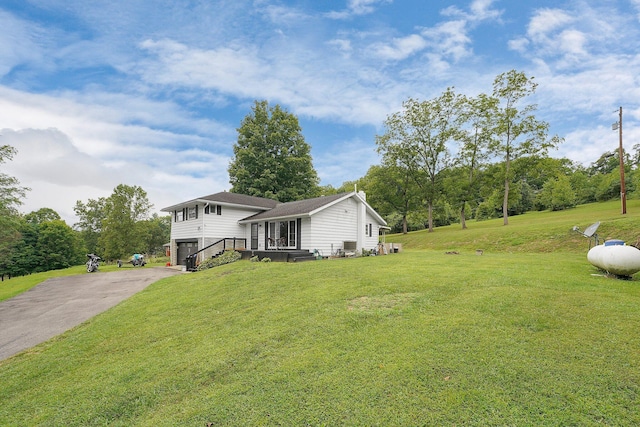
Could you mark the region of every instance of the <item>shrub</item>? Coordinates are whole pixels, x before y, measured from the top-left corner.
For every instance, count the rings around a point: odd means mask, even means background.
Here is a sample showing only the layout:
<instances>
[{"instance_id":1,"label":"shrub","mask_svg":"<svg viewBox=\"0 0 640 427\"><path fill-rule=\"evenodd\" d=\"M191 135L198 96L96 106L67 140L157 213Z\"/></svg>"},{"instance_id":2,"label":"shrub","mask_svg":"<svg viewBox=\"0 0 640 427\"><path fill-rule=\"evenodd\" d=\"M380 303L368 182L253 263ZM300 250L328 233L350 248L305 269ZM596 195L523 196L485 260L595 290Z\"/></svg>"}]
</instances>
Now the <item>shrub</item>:
<instances>
[{"instance_id":1,"label":"shrub","mask_svg":"<svg viewBox=\"0 0 640 427\"><path fill-rule=\"evenodd\" d=\"M211 258L204 261L197 266L197 271L200 271L237 261L241 258L241 254L236 251L226 251L221 255L215 258Z\"/></svg>"},{"instance_id":2,"label":"shrub","mask_svg":"<svg viewBox=\"0 0 640 427\"><path fill-rule=\"evenodd\" d=\"M262 258L261 262L265 262L265 263L273 261L270 259L272 258L267 257L263 257L265 258Z\"/></svg>"},{"instance_id":3,"label":"shrub","mask_svg":"<svg viewBox=\"0 0 640 427\"><path fill-rule=\"evenodd\" d=\"M250 258L250 262L256 262L260 261L259 256L256 255Z\"/></svg>"}]
</instances>

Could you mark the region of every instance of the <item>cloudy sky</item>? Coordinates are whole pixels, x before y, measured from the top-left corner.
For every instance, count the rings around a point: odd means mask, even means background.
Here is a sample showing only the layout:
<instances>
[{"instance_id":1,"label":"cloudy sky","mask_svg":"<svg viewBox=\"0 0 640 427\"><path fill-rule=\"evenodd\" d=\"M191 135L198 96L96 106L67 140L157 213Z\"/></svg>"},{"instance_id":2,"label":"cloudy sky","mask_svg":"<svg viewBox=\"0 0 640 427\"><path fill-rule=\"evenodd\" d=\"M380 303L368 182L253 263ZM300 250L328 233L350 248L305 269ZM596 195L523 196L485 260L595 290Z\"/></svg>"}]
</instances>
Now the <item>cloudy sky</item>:
<instances>
[{"instance_id":1,"label":"cloudy sky","mask_svg":"<svg viewBox=\"0 0 640 427\"><path fill-rule=\"evenodd\" d=\"M322 184L338 185L362 177L370 166L379 162L374 140L388 114L398 111L406 98L430 99L451 86L468 96L491 92L494 76L514 68L535 77L539 87L532 101L538 104L538 117L550 123L552 133L565 138L565 143L551 155L590 164L604 152L617 149L618 137L611 127L622 105L625 149L640 142L640 106L640 0L217 0L3 0L0 4L0 143L17 147L18 155L0 168L32 189L21 210L26 213L46 206L55 210L72 226L74 202L108 196L119 183L142 186L157 210L184 200L229 189L227 169L241 119L249 113L254 100L267 100L298 116Z\"/></svg>"}]
</instances>

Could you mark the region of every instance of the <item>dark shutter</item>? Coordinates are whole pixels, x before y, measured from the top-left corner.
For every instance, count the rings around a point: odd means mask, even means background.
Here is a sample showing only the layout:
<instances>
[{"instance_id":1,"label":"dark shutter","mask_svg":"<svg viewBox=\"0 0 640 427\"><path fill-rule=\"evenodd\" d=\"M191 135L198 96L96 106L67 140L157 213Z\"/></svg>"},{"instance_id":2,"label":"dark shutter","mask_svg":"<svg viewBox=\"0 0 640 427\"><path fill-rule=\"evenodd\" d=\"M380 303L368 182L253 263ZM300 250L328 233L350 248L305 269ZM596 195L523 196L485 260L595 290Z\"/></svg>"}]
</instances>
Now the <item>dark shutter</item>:
<instances>
[{"instance_id":1,"label":"dark shutter","mask_svg":"<svg viewBox=\"0 0 640 427\"><path fill-rule=\"evenodd\" d=\"M301 248L301 218L298 218L296 222L296 249L300 250Z\"/></svg>"}]
</instances>

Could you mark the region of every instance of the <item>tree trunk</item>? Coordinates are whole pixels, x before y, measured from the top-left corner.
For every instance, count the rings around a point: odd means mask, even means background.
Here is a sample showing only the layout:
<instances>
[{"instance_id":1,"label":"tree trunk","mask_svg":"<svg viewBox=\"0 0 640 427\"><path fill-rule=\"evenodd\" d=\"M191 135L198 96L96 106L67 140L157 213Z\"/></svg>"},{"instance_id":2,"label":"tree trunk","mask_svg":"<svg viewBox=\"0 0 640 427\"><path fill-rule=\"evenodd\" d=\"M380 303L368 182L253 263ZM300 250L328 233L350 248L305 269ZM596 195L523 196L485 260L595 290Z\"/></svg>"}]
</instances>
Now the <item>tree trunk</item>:
<instances>
[{"instance_id":1,"label":"tree trunk","mask_svg":"<svg viewBox=\"0 0 640 427\"><path fill-rule=\"evenodd\" d=\"M433 205L431 201L429 201L428 204L428 228L429 232L433 232L433 220L432 216L433 210Z\"/></svg>"},{"instance_id":2,"label":"tree trunk","mask_svg":"<svg viewBox=\"0 0 640 427\"><path fill-rule=\"evenodd\" d=\"M503 203L503 225L508 225L508 207L509 185L510 161L511 156L510 147L510 128L507 132L507 147L505 161L505 185Z\"/></svg>"},{"instance_id":3,"label":"tree trunk","mask_svg":"<svg viewBox=\"0 0 640 427\"><path fill-rule=\"evenodd\" d=\"M463 202L461 207L460 214L461 223L462 229L467 229L465 215L465 202Z\"/></svg>"},{"instance_id":4,"label":"tree trunk","mask_svg":"<svg viewBox=\"0 0 640 427\"><path fill-rule=\"evenodd\" d=\"M407 234L408 233L408 229L407 218L406 214L404 214L402 220L402 232L403 234Z\"/></svg>"},{"instance_id":5,"label":"tree trunk","mask_svg":"<svg viewBox=\"0 0 640 427\"><path fill-rule=\"evenodd\" d=\"M508 207L509 185L509 181L507 177L505 180L505 186L503 204L503 223L504 225L508 225Z\"/></svg>"}]
</instances>

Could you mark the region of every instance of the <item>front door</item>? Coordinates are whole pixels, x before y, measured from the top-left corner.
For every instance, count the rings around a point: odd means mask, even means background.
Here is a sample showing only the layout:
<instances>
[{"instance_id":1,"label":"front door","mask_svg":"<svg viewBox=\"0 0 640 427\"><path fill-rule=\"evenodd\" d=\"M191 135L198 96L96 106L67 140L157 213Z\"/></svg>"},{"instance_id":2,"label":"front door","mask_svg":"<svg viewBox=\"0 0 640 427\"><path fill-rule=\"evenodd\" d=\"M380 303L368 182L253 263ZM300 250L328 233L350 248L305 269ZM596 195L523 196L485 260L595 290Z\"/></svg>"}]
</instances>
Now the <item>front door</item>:
<instances>
[{"instance_id":1,"label":"front door","mask_svg":"<svg viewBox=\"0 0 640 427\"><path fill-rule=\"evenodd\" d=\"M257 223L252 223L251 226L251 250L257 250L258 248L258 230L259 224Z\"/></svg>"}]
</instances>

